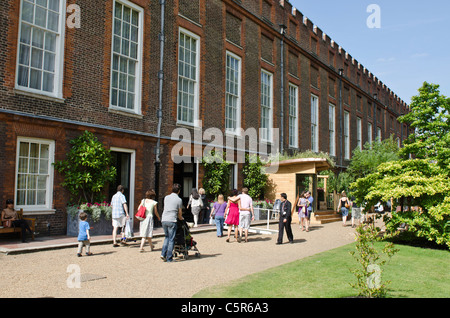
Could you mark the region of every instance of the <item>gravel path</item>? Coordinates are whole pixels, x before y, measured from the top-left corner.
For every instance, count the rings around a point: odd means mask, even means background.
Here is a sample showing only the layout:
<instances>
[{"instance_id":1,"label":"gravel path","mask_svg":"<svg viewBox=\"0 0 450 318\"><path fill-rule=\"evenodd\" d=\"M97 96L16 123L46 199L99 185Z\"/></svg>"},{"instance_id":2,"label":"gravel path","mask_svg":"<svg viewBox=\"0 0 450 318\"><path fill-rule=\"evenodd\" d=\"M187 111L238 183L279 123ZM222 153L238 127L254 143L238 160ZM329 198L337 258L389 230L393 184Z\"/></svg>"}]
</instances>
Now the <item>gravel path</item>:
<instances>
[{"instance_id":1,"label":"gravel path","mask_svg":"<svg viewBox=\"0 0 450 318\"><path fill-rule=\"evenodd\" d=\"M355 232L350 226L342 227L340 222L321 225L314 225L309 232L301 232L297 224L293 224L294 244L276 245L276 235L250 234L248 243L238 243L233 239L228 244L224 238L217 238L215 232L196 233L192 235L202 256L198 258L191 252L188 260L177 260L172 263L165 263L159 258L163 240L159 237L154 239L155 250L151 253L147 244L145 253L139 253L139 243L133 243L125 247L114 248L109 244L90 246L94 256L76 257L76 248L68 248L13 255L0 254L1 273L0 280L0 297L56 297L61 298L84 297L99 297L103 298L120 297L152 297L165 298L190 297L204 288L229 282L252 273L258 272L354 242ZM67 282L72 272L70 267L80 269L82 280L79 288L69 288ZM89 279L104 277L93 281ZM275 229L277 225L270 225Z\"/></svg>"}]
</instances>

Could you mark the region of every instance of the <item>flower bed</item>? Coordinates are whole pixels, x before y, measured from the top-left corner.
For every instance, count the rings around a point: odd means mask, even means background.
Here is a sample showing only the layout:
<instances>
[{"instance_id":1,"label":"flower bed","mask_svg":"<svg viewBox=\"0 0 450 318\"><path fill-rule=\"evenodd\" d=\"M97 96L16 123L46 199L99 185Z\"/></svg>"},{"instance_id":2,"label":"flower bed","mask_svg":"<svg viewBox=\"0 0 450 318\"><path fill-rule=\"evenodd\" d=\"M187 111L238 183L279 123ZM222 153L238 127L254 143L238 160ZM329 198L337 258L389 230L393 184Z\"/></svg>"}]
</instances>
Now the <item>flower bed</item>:
<instances>
[{"instance_id":1,"label":"flower bed","mask_svg":"<svg viewBox=\"0 0 450 318\"><path fill-rule=\"evenodd\" d=\"M78 236L79 213L83 212L87 213L88 217L87 221L91 227L90 234L93 235L107 235L112 233L112 226L111 217L112 209L109 203L105 202L100 203L86 203L79 206L72 205L67 207L67 236Z\"/></svg>"}]
</instances>

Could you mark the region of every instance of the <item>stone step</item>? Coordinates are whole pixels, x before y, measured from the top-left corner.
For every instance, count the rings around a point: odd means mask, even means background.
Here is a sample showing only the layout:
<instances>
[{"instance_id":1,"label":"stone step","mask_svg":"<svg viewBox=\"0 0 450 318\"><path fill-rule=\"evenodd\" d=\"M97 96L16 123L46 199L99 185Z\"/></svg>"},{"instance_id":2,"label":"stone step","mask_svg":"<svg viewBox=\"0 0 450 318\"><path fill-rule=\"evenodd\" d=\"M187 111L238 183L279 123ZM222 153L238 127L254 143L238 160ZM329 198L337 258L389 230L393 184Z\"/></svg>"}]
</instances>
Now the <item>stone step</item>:
<instances>
[{"instance_id":1,"label":"stone step","mask_svg":"<svg viewBox=\"0 0 450 318\"><path fill-rule=\"evenodd\" d=\"M329 210L327 211L318 211L314 213L314 218L311 219L311 223L314 224L323 224L341 221L342 219L341 215L337 213L334 211ZM351 217L350 214L349 217Z\"/></svg>"}]
</instances>

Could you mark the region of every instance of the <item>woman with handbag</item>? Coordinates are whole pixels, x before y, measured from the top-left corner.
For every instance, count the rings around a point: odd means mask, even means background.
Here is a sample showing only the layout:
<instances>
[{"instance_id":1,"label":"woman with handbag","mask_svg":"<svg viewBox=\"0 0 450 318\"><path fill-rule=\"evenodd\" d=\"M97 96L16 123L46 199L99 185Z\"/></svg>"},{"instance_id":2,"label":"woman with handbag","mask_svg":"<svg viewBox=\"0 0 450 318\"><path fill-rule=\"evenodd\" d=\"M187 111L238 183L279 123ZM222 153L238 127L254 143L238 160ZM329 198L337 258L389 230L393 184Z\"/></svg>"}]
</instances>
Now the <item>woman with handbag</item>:
<instances>
[{"instance_id":1,"label":"woman with handbag","mask_svg":"<svg viewBox=\"0 0 450 318\"><path fill-rule=\"evenodd\" d=\"M297 206L299 207L298 211L300 223L300 227L302 231L305 231L305 226L306 228L306 232L309 232L308 217L308 210L309 202L306 198L306 191L303 191L300 196L298 202Z\"/></svg>"},{"instance_id":2,"label":"woman with handbag","mask_svg":"<svg viewBox=\"0 0 450 318\"><path fill-rule=\"evenodd\" d=\"M346 222L349 211L350 208L352 204L348 198L345 191L342 191L341 195L341 199L339 201L338 210L340 210L342 214L342 219L343 223L342 226L346 227Z\"/></svg>"},{"instance_id":3,"label":"woman with handbag","mask_svg":"<svg viewBox=\"0 0 450 318\"><path fill-rule=\"evenodd\" d=\"M20 227L22 231L22 242L26 242L26 234L27 230L33 236L33 232L26 221L21 219L19 219L19 215L17 213L14 209L14 201L10 199L9 198L6 202L6 209L2 210L0 218L1 218L1 225L5 227Z\"/></svg>"},{"instance_id":4,"label":"woman with handbag","mask_svg":"<svg viewBox=\"0 0 450 318\"><path fill-rule=\"evenodd\" d=\"M153 251L152 237L153 227L154 222L152 221L155 215L160 221L160 217L157 210L157 201L155 201L156 195L155 190L148 190L145 195L145 200L144 198L138 208L145 207L145 217L140 217L140 238L141 236L140 252L144 252L144 245L146 240L148 240L150 246L150 250Z\"/></svg>"}]
</instances>

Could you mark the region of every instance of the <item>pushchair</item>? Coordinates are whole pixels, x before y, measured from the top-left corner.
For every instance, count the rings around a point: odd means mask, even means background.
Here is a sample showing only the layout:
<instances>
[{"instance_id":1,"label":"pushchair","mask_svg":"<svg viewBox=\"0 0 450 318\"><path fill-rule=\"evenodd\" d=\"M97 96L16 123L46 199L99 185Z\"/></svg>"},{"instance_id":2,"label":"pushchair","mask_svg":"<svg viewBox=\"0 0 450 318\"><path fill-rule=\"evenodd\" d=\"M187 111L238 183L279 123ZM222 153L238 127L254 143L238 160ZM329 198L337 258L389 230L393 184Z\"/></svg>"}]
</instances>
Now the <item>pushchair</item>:
<instances>
[{"instance_id":1,"label":"pushchair","mask_svg":"<svg viewBox=\"0 0 450 318\"><path fill-rule=\"evenodd\" d=\"M193 238L190 232L189 227L185 220L177 220L177 229L174 244L174 249L173 254L176 258L180 254L181 259L188 259L189 255L189 251L195 251L195 256L198 257L200 256L200 252L197 248L197 242L193 240Z\"/></svg>"}]
</instances>

